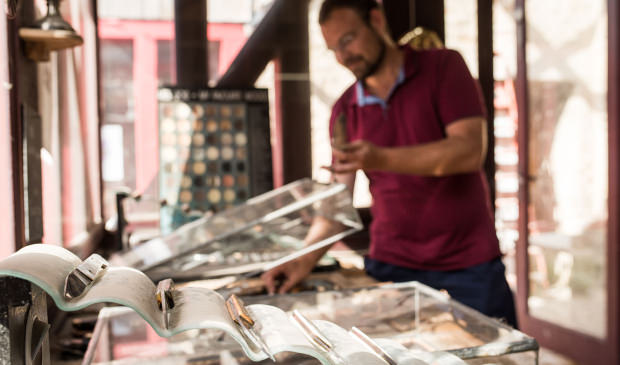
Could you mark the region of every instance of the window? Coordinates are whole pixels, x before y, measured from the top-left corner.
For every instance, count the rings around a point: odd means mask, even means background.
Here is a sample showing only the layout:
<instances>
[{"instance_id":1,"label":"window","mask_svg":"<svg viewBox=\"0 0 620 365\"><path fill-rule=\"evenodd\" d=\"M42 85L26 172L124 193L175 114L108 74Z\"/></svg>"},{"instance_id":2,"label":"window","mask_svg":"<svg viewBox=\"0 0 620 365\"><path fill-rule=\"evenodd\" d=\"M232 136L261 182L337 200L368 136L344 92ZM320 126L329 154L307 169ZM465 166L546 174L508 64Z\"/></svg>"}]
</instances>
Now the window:
<instances>
[{"instance_id":1,"label":"window","mask_svg":"<svg viewBox=\"0 0 620 365\"><path fill-rule=\"evenodd\" d=\"M122 190L140 194L141 198L139 204L130 200L124 201L130 223L136 223L150 230L159 226L159 146L157 89L161 86L172 86L176 84L176 55L175 50L173 0L139 0L139 6L128 8L114 2L99 1L99 37L101 41L100 57L103 111L103 120L101 132L102 154L104 215L107 220L116 216L116 193ZM246 23L254 21L260 14L258 5L246 0L235 0L234 5L209 2L207 33L208 37L208 70L210 82L215 82L226 70L244 44L248 36Z\"/></svg>"},{"instance_id":2,"label":"window","mask_svg":"<svg viewBox=\"0 0 620 365\"><path fill-rule=\"evenodd\" d=\"M13 186L12 182L13 176L12 169L11 136L9 87L10 83L9 72L9 58L8 49L7 32L4 31L0 33L0 167L0 200L3 206L0 210L0 259L6 256L14 251L15 247L13 195ZM7 30L6 15L3 10L0 14L0 29Z\"/></svg>"}]
</instances>

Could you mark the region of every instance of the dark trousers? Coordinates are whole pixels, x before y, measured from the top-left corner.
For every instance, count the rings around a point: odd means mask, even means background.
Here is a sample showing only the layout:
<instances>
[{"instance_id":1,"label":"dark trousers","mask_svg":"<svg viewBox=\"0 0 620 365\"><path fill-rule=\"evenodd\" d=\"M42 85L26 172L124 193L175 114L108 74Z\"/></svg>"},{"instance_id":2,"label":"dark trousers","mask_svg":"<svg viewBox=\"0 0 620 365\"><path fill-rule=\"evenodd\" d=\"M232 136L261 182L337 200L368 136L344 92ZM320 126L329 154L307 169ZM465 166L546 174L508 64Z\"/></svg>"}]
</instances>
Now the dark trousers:
<instances>
[{"instance_id":1,"label":"dark trousers","mask_svg":"<svg viewBox=\"0 0 620 365\"><path fill-rule=\"evenodd\" d=\"M438 290L445 289L452 298L488 316L503 320L517 329L517 325L513 295L505 279L505 267L500 258L484 263L463 269L450 271L434 271L418 270L392 265L365 257L365 270L372 277L380 281L391 281L396 282L417 281Z\"/></svg>"}]
</instances>

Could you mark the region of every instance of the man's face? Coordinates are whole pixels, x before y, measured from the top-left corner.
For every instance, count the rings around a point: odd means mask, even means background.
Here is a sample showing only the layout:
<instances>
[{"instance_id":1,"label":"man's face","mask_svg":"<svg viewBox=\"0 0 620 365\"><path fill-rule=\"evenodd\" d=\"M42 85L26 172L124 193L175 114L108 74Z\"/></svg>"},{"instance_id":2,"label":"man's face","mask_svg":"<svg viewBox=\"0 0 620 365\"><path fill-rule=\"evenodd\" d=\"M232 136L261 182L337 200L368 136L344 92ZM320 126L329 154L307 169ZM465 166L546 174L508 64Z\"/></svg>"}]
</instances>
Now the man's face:
<instances>
[{"instance_id":1,"label":"man's face","mask_svg":"<svg viewBox=\"0 0 620 365\"><path fill-rule=\"evenodd\" d=\"M372 75L377 69L383 58L385 50L385 45L383 40L371 26L365 23L361 17L353 10L348 8L334 9L329 17L324 22L321 26L322 33L328 48L334 52L339 63L347 68L360 80Z\"/></svg>"}]
</instances>

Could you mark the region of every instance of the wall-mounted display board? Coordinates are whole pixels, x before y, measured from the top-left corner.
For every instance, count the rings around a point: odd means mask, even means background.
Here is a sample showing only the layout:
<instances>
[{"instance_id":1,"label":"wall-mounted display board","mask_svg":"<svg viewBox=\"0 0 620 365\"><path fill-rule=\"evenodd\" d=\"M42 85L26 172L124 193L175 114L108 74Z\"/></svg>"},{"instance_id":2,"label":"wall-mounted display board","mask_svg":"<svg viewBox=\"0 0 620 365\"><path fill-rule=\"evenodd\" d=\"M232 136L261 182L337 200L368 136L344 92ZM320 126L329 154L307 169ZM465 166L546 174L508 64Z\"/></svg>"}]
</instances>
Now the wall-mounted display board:
<instances>
[{"instance_id":1,"label":"wall-mounted display board","mask_svg":"<svg viewBox=\"0 0 620 365\"><path fill-rule=\"evenodd\" d=\"M189 89L165 87L158 90L159 112L159 151L160 155L159 196L162 202L160 221L162 233L166 233L209 212L217 212L243 202L251 197L273 189L268 96L266 89L233 90L229 89Z\"/></svg>"}]
</instances>

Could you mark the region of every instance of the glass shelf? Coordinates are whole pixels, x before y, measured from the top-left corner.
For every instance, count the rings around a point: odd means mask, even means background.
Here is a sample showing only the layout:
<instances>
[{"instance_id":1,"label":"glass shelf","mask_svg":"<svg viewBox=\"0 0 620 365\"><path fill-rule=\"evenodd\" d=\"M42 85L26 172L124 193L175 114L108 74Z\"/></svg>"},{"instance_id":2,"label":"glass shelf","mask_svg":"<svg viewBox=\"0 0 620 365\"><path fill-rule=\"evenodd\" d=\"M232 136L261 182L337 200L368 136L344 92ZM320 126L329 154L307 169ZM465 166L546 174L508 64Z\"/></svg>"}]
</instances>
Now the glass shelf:
<instances>
[{"instance_id":1,"label":"glass shelf","mask_svg":"<svg viewBox=\"0 0 620 365\"><path fill-rule=\"evenodd\" d=\"M364 228L352 204L350 194L344 184L321 184L308 179L302 179L248 200L242 204L184 225L167 235L150 240L112 257L109 262L114 265L134 267L144 272L154 280L171 277L176 280L203 278L241 274L260 269L300 250L306 246L304 240L311 226L319 220L329 223L329 234L321 239L318 245L328 245Z\"/></svg>"},{"instance_id":2,"label":"glass shelf","mask_svg":"<svg viewBox=\"0 0 620 365\"><path fill-rule=\"evenodd\" d=\"M411 350L429 352L446 351L457 356L469 364L491 363L498 364L537 364L538 354L538 343L532 338L451 299L447 295L416 282L353 289L268 296L253 296L243 298L246 305L261 303L275 306L288 312L298 310L309 319L330 321L347 330L355 326L375 340L383 338L394 340ZM231 338L218 331L188 331L167 339L158 337L140 316L126 308L104 308L100 313L94 333L82 365L98 364L138 364L147 361L151 364L254 364L242 354L240 346ZM319 364L317 360L303 355L291 353L276 354L277 363L290 364ZM268 360L260 363L273 363Z\"/></svg>"}]
</instances>

